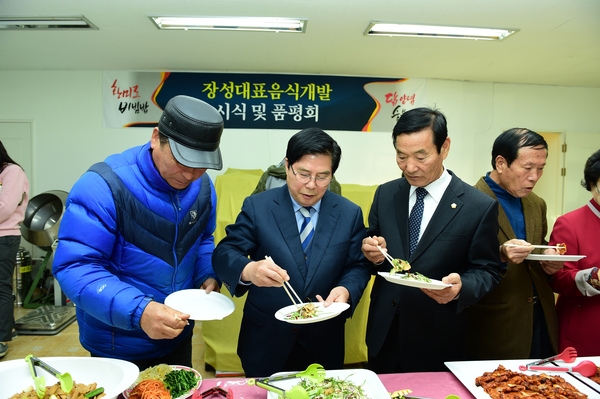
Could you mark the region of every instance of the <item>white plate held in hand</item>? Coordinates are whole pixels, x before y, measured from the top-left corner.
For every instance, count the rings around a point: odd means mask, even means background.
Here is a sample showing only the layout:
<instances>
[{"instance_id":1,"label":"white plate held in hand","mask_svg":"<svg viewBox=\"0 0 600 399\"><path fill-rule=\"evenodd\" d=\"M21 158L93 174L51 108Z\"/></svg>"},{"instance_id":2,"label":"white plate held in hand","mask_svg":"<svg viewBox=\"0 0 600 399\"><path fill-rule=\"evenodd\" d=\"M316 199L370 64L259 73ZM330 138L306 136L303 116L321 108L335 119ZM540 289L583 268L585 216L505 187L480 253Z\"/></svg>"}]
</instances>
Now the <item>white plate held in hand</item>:
<instances>
[{"instance_id":1,"label":"white plate held in hand","mask_svg":"<svg viewBox=\"0 0 600 399\"><path fill-rule=\"evenodd\" d=\"M313 302L318 314L314 317L305 319L288 319L287 316L298 309L297 305L292 305L282 308L275 313L275 317L279 320L293 324L307 324L314 323L334 318L350 307L349 303L333 302L329 307L323 307L322 302ZM306 306L306 303L301 304Z\"/></svg>"},{"instance_id":2,"label":"white plate held in hand","mask_svg":"<svg viewBox=\"0 0 600 399\"><path fill-rule=\"evenodd\" d=\"M413 279L408 278L404 278L404 274L399 273L393 274L388 273L390 272L379 272L378 274L384 278L389 282L396 284L412 287L418 288L422 288L434 290L441 290L452 286L452 284L447 284L442 282L438 280L430 279L430 282L421 281Z\"/></svg>"},{"instance_id":3,"label":"white plate held in hand","mask_svg":"<svg viewBox=\"0 0 600 399\"><path fill-rule=\"evenodd\" d=\"M561 262L568 261L578 261L586 256L584 255L560 255L548 254L550 255L542 254L529 254L525 259L529 260L550 261L557 261Z\"/></svg>"},{"instance_id":4,"label":"white plate held in hand","mask_svg":"<svg viewBox=\"0 0 600 399\"><path fill-rule=\"evenodd\" d=\"M225 295L213 291L207 294L205 290L199 289L189 289L177 291L167 296L164 303L168 306L180 312L190 314L190 319L195 320L220 320L229 315L234 311L235 307L233 301Z\"/></svg>"}]
</instances>

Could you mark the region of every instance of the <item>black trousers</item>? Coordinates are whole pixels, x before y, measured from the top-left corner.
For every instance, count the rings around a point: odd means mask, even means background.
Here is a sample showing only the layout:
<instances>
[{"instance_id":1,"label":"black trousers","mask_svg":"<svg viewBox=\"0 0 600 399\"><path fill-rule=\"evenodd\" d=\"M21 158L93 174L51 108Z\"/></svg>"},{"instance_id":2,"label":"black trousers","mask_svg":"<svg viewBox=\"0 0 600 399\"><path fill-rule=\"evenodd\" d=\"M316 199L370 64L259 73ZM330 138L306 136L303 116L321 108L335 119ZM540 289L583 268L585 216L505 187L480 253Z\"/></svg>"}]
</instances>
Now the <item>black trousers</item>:
<instances>
[{"instance_id":1,"label":"black trousers","mask_svg":"<svg viewBox=\"0 0 600 399\"><path fill-rule=\"evenodd\" d=\"M16 262L16 258L21 239L21 236L4 236L0 238L0 342L12 341L12 331L14 327L14 302L12 289L13 287L13 278Z\"/></svg>"},{"instance_id":2,"label":"black trousers","mask_svg":"<svg viewBox=\"0 0 600 399\"><path fill-rule=\"evenodd\" d=\"M534 305L533 326L532 345L529 359L540 359L555 355L556 353L552 347L548 333L548 329L541 303L537 302Z\"/></svg>"}]
</instances>

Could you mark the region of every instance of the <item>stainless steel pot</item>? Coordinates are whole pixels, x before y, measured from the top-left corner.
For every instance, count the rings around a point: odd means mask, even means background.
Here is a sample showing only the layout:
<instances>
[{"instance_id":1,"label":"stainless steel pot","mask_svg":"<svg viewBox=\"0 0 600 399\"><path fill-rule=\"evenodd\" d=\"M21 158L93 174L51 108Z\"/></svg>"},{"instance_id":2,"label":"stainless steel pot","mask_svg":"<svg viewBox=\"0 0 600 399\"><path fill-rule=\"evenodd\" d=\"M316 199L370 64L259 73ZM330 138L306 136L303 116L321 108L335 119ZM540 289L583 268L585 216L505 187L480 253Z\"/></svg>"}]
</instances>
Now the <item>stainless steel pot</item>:
<instances>
[{"instance_id":1,"label":"stainless steel pot","mask_svg":"<svg viewBox=\"0 0 600 399\"><path fill-rule=\"evenodd\" d=\"M13 280L14 303L16 307L21 307L29 289L30 289L31 283L32 259L29 252L23 247L19 247L16 258L16 262Z\"/></svg>"},{"instance_id":2,"label":"stainless steel pot","mask_svg":"<svg viewBox=\"0 0 600 399\"><path fill-rule=\"evenodd\" d=\"M52 245L58 237L58 231L60 223L65 208L68 192L57 190L48 191L31 198L25 212L24 222L21 225L21 232L24 239L48 252L52 251Z\"/></svg>"}]
</instances>

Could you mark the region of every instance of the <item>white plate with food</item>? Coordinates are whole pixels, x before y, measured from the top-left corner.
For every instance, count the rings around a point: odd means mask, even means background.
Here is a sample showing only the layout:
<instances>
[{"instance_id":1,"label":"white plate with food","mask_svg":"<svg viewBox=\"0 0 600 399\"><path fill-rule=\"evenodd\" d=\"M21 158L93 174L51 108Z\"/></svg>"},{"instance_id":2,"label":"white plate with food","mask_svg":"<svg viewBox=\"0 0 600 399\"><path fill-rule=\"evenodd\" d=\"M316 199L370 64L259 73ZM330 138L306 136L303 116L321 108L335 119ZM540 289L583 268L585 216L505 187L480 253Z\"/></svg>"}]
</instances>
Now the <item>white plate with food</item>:
<instances>
[{"instance_id":1,"label":"white plate with food","mask_svg":"<svg viewBox=\"0 0 600 399\"><path fill-rule=\"evenodd\" d=\"M190 319L203 321L212 320L220 320L234 312L235 306L232 300L226 296L218 292L211 292L207 294L205 290L201 289L187 289L174 292L167 296L164 303L168 306L180 312L190 314Z\"/></svg>"},{"instance_id":2,"label":"white plate with food","mask_svg":"<svg viewBox=\"0 0 600 399\"><path fill-rule=\"evenodd\" d=\"M351 384L362 389L364 396L355 396L358 398L368 398L372 399L389 398L390 395L378 376L370 370L366 369L346 369L344 370L327 370L324 383L320 383L321 386L329 382L328 379L332 379L339 382L337 388L342 388ZM300 383L301 378L293 378L269 383L284 390L288 390ZM269 391L267 397L269 399L279 399L280 397L277 393ZM289 373L275 373L272 377ZM348 397L339 395L330 397ZM319 390L319 384L314 388Z\"/></svg>"},{"instance_id":3,"label":"white plate with food","mask_svg":"<svg viewBox=\"0 0 600 399\"><path fill-rule=\"evenodd\" d=\"M476 378L480 377L486 372L494 372L501 364L506 369L526 375L539 375L542 373L552 376L558 376L562 378L580 392L586 395L591 399L600 397L599 393L586 384L573 376L582 377L577 373L556 372L545 371L541 372L537 371L519 371L519 365L525 365L535 360L527 359L522 360L499 360L479 361L445 362L445 364L450 370L477 399L490 399L490 397L485 391L483 387L476 385ZM556 362L557 365L564 366L563 362ZM554 366L554 364L549 364L549 366Z\"/></svg>"},{"instance_id":4,"label":"white plate with food","mask_svg":"<svg viewBox=\"0 0 600 399\"><path fill-rule=\"evenodd\" d=\"M40 357L41 360L62 373L68 373L72 376L74 383L90 385L95 383L97 387L104 387L104 399L111 399L115 398L135 381L139 373L138 367L133 363L122 360L97 357ZM0 374L2 383L0 383L0 398L10 398L34 385L28 362L23 359L0 362ZM59 382L55 377L39 367L35 367L38 375L45 377L45 386L48 387ZM29 394L16 397L21 398L32 398L37 399L34 388Z\"/></svg>"},{"instance_id":5,"label":"white plate with food","mask_svg":"<svg viewBox=\"0 0 600 399\"><path fill-rule=\"evenodd\" d=\"M312 302L308 303L303 303L300 305L290 305L280 309L275 313L275 317L279 320L293 324L307 324L314 323L334 318L350 307L349 303L333 302L329 307L324 307L322 302Z\"/></svg>"},{"instance_id":6,"label":"white plate with food","mask_svg":"<svg viewBox=\"0 0 600 399\"><path fill-rule=\"evenodd\" d=\"M563 261L561 262L568 261L578 261L587 256L583 255L567 255L549 254L551 255L543 254L529 254L525 259L529 260L548 261Z\"/></svg>"},{"instance_id":7,"label":"white plate with food","mask_svg":"<svg viewBox=\"0 0 600 399\"><path fill-rule=\"evenodd\" d=\"M129 398L134 388L139 384L145 381L154 380L163 381L163 386L168 378L167 376L171 371L192 373L194 374L188 374L187 378L175 377L172 379L181 379L181 385L190 385L190 388L183 393L176 393L177 397L170 396L174 399L185 399L190 397L202 384L202 375L196 370L189 367L178 365L170 365L162 364L157 366L151 367L140 372L135 382L128 387L122 394L125 399ZM153 389L161 389L152 384L149 384L143 388L145 392L149 392ZM190 382L190 375L191 377L198 380L192 386Z\"/></svg>"},{"instance_id":8,"label":"white plate with food","mask_svg":"<svg viewBox=\"0 0 600 399\"><path fill-rule=\"evenodd\" d=\"M434 290L441 290L452 286L452 284L446 284L439 280L432 279L421 276L417 277L412 273L398 273L392 274L388 272L379 272L378 274L385 278L389 282L396 284L412 287L418 288L422 288Z\"/></svg>"}]
</instances>

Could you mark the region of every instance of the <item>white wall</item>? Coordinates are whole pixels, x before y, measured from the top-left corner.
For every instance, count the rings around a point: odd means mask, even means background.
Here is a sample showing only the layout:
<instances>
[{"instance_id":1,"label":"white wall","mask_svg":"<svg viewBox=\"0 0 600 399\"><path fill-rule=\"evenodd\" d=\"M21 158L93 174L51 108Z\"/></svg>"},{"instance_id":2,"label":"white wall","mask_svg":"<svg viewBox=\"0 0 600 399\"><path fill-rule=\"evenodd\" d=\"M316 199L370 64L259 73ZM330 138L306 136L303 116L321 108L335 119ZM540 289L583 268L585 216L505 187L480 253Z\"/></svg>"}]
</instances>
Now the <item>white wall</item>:
<instances>
[{"instance_id":1,"label":"white wall","mask_svg":"<svg viewBox=\"0 0 600 399\"><path fill-rule=\"evenodd\" d=\"M0 71L0 120L33 120L33 166L31 196L50 190L69 190L78 177L93 163L102 160L108 155L145 142L150 139L151 129L104 129L102 119L102 71ZM600 143L600 89L483 83L457 81L427 80L427 93L428 105L437 107L447 116L452 144L446 165L465 181L473 183L490 168L490 152L493 139L505 129L516 126L549 132L565 132L572 135L593 133ZM336 176L340 182L370 185L385 182L400 175L391 141L391 132L350 132L328 131L341 145L343 152L342 161ZM225 128L221 147L224 159L224 171L228 168L262 169L281 160L284 156L287 140L295 131L270 131L231 129ZM209 172L214 178L217 173Z\"/></svg>"}]
</instances>

